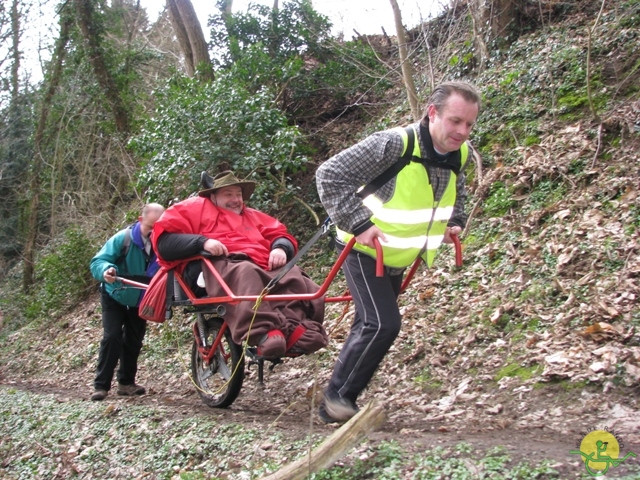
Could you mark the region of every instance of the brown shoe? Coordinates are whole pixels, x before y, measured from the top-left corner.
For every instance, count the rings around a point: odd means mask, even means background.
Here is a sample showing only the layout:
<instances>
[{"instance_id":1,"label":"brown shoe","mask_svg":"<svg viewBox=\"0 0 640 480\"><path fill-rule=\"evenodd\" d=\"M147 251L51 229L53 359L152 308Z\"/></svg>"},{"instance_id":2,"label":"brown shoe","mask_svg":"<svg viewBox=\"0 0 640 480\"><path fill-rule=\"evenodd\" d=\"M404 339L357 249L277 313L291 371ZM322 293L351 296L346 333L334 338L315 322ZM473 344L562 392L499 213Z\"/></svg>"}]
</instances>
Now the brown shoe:
<instances>
[{"instance_id":1,"label":"brown shoe","mask_svg":"<svg viewBox=\"0 0 640 480\"><path fill-rule=\"evenodd\" d=\"M105 399L109 393L105 390L96 389L89 399L92 401L101 401Z\"/></svg>"},{"instance_id":2,"label":"brown shoe","mask_svg":"<svg viewBox=\"0 0 640 480\"><path fill-rule=\"evenodd\" d=\"M145 387L135 384L136 383L129 385L125 385L118 383L117 393L118 395L127 396L142 395L146 393Z\"/></svg>"}]
</instances>

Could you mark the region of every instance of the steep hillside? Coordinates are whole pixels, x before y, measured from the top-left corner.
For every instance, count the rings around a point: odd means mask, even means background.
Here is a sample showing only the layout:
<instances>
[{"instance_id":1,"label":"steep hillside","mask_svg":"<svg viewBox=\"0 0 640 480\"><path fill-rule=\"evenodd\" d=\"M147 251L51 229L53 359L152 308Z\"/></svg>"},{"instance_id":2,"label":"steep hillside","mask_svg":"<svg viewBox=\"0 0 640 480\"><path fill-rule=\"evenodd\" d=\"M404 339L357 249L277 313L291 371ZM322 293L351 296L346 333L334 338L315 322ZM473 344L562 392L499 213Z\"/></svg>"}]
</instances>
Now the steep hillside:
<instances>
[{"instance_id":1,"label":"steep hillside","mask_svg":"<svg viewBox=\"0 0 640 480\"><path fill-rule=\"evenodd\" d=\"M448 458L462 455L454 446L462 441L481 453L499 445L515 461L550 461L549 471L536 477L515 476L510 478L579 478L586 474L579 456L569 454L590 429L611 429L624 444L624 451L640 454L640 179L640 4L635 0L606 5L594 29L595 17L578 14L524 36L491 61L488 69L469 80L480 86L486 102L473 139L484 160L470 177L469 225L463 236L464 266L456 270L451 249L443 249L434 270L420 270L400 300L404 317L402 332L361 401L376 399L386 406L390 421L372 437L371 444L392 440L400 444L405 455L422 454L438 445L447 448ZM267 373L265 388L258 387L251 369L240 397L227 412L204 408L188 376L191 318L178 314L167 324L150 326L141 361L141 381L151 392L137 402L150 408L162 407L167 419L188 415L213 417L220 425L240 423L298 439L309 433L313 387L322 388L346 336L353 312L352 305L330 304L326 316L331 339L329 347L315 355L288 360ZM55 396L59 402L81 405L89 396L101 330L98 298L93 297L65 318L42 320L5 336L0 351L0 385ZM336 123L331 131L348 145L357 135L407 120L400 90L398 104L369 125ZM221 466L213 457L193 461L187 457L174 472L194 470L194 463L208 474L240 479L242 467ZM319 247L304 260L303 266L320 282L335 256ZM611 470L607 478L640 478L637 458ZM273 444L259 454L280 464L296 455ZM9 458L18 459L30 447L16 443L4 447ZM372 460L360 449L347 458L345 466ZM411 478L415 463L406 461L393 478ZM135 401L110 398L110 404L126 413ZM312 433L327 436L332 429L315 421ZM84 465L77 447L69 461ZM591 62L589 84L585 82L588 50ZM339 279L331 291L341 292L345 286ZM100 474L85 466L86 479ZM134 465L145 463L130 452ZM449 73L463 75L463 65ZM139 476L142 468L122 475Z\"/></svg>"}]
</instances>

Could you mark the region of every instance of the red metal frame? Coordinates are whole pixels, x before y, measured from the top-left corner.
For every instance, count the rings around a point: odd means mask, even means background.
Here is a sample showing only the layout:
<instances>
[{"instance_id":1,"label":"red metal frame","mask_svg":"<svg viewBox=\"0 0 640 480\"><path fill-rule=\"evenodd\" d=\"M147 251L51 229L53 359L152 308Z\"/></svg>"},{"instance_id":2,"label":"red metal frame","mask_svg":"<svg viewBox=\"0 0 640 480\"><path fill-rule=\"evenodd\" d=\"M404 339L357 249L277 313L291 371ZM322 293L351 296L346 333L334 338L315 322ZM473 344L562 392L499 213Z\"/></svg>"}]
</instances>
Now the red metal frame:
<instances>
[{"instance_id":1,"label":"red metal frame","mask_svg":"<svg viewBox=\"0 0 640 480\"><path fill-rule=\"evenodd\" d=\"M203 269L207 268L220 284L226 294L225 296L212 298L211 297L197 298L193 293L180 274L174 271L174 277L187 296L191 306L214 305L212 304L229 303L234 304L243 301L255 301L261 296L257 295L235 295L208 258L197 256L185 260L185 262L200 259L204 265ZM319 290L313 294L296 294L272 295L268 294L262 298L262 301L290 300L312 300L324 296L352 248L356 238L352 238L342 251ZM197 321L193 325L193 333L201 359L206 365L210 365L214 356L219 348L224 361L227 362L231 355L231 351L225 351L223 339L228 326L227 322L223 320L222 325L212 345L208 347L203 347ZM378 241L374 240L376 251L376 276L380 277L384 275L384 270L382 249ZM413 264L404 279L401 288L401 292L405 291L423 260L418 258ZM455 247L456 261L456 266L460 267L462 263L461 245L457 236L451 235ZM325 302L331 302L352 301L352 295L344 295L325 298ZM149 287L145 284L125 279L120 277L115 278L128 285L144 289ZM262 382L262 365L261 363L259 377ZM292 357L298 356L298 354L285 354L285 356Z\"/></svg>"},{"instance_id":2,"label":"red metal frame","mask_svg":"<svg viewBox=\"0 0 640 480\"><path fill-rule=\"evenodd\" d=\"M261 295L235 295L212 264L210 259L202 256L187 258L185 262L196 260L202 260L205 269L206 267L219 283L227 295L218 297L207 297L199 298L195 296L179 273L174 273L175 278L193 306L209 305L223 303L236 304L242 301L256 301ZM355 243L355 238L352 238L342 251L319 290L312 294L268 294L262 298L262 301L293 300L313 300L325 295L328 289ZM376 241L376 275L380 277L385 272L382 258L382 250L380 244ZM413 264L403 282L401 292L407 288L423 259L418 258ZM460 240L455 234L451 236L454 243L457 267L462 266L462 258ZM346 301L352 300L352 295L345 295L325 298L326 303ZM147 285L118 277L119 280L128 285L146 289Z\"/></svg>"},{"instance_id":3,"label":"red metal frame","mask_svg":"<svg viewBox=\"0 0 640 480\"><path fill-rule=\"evenodd\" d=\"M222 322L222 326L219 331L212 345L206 348L202 346L200 335L198 328L198 322L194 322L193 327L194 339L195 337L200 355L207 365L210 363L218 348L220 349L225 361L230 357L231 353L226 353L222 341L224 334L228 327L227 322Z\"/></svg>"}]
</instances>

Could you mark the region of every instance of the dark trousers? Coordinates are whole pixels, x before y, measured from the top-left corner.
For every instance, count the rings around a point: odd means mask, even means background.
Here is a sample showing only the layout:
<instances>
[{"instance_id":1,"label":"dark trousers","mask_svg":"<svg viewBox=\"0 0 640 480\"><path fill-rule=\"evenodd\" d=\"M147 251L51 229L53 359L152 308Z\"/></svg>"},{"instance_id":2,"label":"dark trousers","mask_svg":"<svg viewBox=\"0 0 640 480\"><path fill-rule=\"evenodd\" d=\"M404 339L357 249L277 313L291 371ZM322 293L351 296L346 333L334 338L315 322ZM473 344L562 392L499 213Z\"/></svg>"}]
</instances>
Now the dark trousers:
<instances>
[{"instance_id":1,"label":"dark trousers","mask_svg":"<svg viewBox=\"0 0 640 480\"><path fill-rule=\"evenodd\" d=\"M126 307L113 299L105 291L101 295L103 334L100 346L97 369L94 384L96 390L110 390L111 385L116 366L120 361L116 379L120 384L127 385L134 384L137 371L137 360L142 347L143 340L146 330L146 322L138 316L138 308Z\"/></svg>"},{"instance_id":2,"label":"dark trousers","mask_svg":"<svg viewBox=\"0 0 640 480\"><path fill-rule=\"evenodd\" d=\"M400 331L401 317L397 303L403 276L403 270L392 275L385 269L384 277L376 277L375 272L376 261L367 255L351 251L342 267L355 304L355 318L349 335L339 355L325 395L343 397L355 403L358 396L366 387Z\"/></svg>"}]
</instances>

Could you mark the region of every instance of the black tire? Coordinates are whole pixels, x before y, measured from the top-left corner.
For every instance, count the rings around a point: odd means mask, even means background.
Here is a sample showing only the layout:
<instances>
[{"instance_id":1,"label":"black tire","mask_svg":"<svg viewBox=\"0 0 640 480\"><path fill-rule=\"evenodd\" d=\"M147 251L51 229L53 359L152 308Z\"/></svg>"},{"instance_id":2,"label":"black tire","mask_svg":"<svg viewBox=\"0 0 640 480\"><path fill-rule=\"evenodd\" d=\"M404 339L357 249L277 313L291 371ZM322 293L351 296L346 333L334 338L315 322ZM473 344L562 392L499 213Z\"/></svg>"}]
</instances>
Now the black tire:
<instances>
[{"instance_id":1,"label":"black tire","mask_svg":"<svg viewBox=\"0 0 640 480\"><path fill-rule=\"evenodd\" d=\"M206 405L217 408L225 408L232 404L239 394L243 383L245 361L241 346L233 342L230 330L226 328L222 340L209 365L206 365L198 349L198 344L195 339L192 349L191 366L193 380L197 387L198 394ZM208 318L203 314L198 314L205 330L206 344L212 346L223 324L223 320L217 317Z\"/></svg>"}]
</instances>

